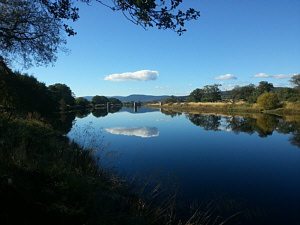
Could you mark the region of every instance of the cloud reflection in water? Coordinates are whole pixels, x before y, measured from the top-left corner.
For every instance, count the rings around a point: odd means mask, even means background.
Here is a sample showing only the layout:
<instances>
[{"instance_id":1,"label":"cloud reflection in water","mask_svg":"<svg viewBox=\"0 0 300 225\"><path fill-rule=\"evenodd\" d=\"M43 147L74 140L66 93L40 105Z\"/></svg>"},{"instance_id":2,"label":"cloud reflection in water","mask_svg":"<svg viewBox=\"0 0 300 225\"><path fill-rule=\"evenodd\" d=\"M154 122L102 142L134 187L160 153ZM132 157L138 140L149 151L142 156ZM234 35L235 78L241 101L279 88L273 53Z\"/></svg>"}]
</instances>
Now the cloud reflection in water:
<instances>
[{"instance_id":1,"label":"cloud reflection in water","mask_svg":"<svg viewBox=\"0 0 300 225\"><path fill-rule=\"evenodd\" d=\"M141 137L144 138L156 137L159 136L159 132L157 128L155 127L115 127L113 128L106 128L105 130L109 133L118 135L135 136Z\"/></svg>"}]
</instances>

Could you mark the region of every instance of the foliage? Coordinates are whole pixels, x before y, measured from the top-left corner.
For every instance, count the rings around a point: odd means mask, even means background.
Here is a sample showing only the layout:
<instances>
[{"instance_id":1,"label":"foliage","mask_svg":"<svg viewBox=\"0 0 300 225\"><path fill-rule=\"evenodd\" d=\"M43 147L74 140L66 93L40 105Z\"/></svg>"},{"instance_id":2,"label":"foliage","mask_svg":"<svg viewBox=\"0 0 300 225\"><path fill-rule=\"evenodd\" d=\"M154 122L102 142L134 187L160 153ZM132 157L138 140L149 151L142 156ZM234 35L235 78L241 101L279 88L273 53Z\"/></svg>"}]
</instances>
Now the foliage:
<instances>
[{"instance_id":1,"label":"foliage","mask_svg":"<svg viewBox=\"0 0 300 225\"><path fill-rule=\"evenodd\" d=\"M221 90L219 88L220 84L216 84L212 85L205 85L203 91L204 89L204 95L202 101L207 102L215 102L221 100Z\"/></svg>"},{"instance_id":2,"label":"foliage","mask_svg":"<svg viewBox=\"0 0 300 225\"><path fill-rule=\"evenodd\" d=\"M275 92L279 100L280 101L284 101L295 102L300 99L300 96L296 89L292 88L284 87L280 88L277 88Z\"/></svg>"},{"instance_id":3,"label":"foliage","mask_svg":"<svg viewBox=\"0 0 300 225\"><path fill-rule=\"evenodd\" d=\"M260 94L264 93L265 92L269 92L273 90L274 89L273 84L266 81L261 81L257 87L255 91Z\"/></svg>"},{"instance_id":4,"label":"foliage","mask_svg":"<svg viewBox=\"0 0 300 225\"><path fill-rule=\"evenodd\" d=\"M84 108L88 107L90 103L86 98L80 97L76 99L76 106L78 106L82 108Z\"/></svg>"},{"instance_id":5,"label":"foliage","mask_svg":"<svg viewBox=\"0 0 300 225\"><path fill-rule=\"evenodd\" d=\"M188 98L188 101L197 102L215 102L221 100L221 91L219 88L220 84L216 84L212 85L205 85L203 89L200 89L198 88L191 92Z\"/></svg>"},{"instance_id":6,"label":"foliage","mask_svg":"<svg viewBox=\"0 0 300 225\"><path fill-rule=\"evenodd\" d=\"M292 76L292 77L290 81L291 83L299 87L300 87L300 74L299 74Z\"/></svg>"},{"instance_id":7,"label":"foliage","mask_svg":"<svg viewBox=\"0 0 300 225\"><path fill-rule=\"evenodd\" d=\"M279 101L276 94L273 92L265 92L264 94L260 95L258 99L257 98L257 102L260 108L266 110L274 109L278 107L279 103Z\"/></svg>"},{"instance_id":8,"label":"foliage","mask_svg":"<svg viewBox=\"0 0 300 225\"><path fill-rule=\"evenodd\" d=\"M47 8L43 6L42 2L47 2L45 1L6 0L0 0L0 52L5 58L9 58L15 61L18 61L23 63L25 67L30 67L34 61L38 65L42 65L55 62L57 58L56 54L61 47L66 42L61 33L63 26L62 20L49 13Z\"/></svg>"},{"instance_id":9,"label":"foliage","mask_svg":"<svg viewBox=\"0 0 300 225\"><path fill-rule=\"evenodd\" d=\"M27 74L23 75L19 73L15 73L10 70L3 61L0 61L0 104L8 110L19 111L19 113L23 113L27 114L29 112L33 113L34 112L38 113L42 116L48 115L54 112L58 105L58 102L55 102L52 97L51 94L47 88L44 83L38 82L36 78Z\"/></svg>"},{"instance_id":10,"label":"foliage","mask_svg":"<svg viewBox=\"0 0 300 225\"><path fill-rule=\"evenodd\" d=\"M204 90L202 89L196 88L198 89L196 89L190 93L189 98L188 96L188 101L195 102L201 102L202 98L204 94Z\"/></svg>"},{"instance_id":11,"label":"foliage","mask_svg":"<svg viewBox=\"0 0 300 225\"><path fill-rule=\"evenodd\" d=\"M108 100L109 101L107 97L103 96L99 96L97 95L93 97L91 102L95 105L100 104L107 104Z\"/></svg>"},{"instance_id":12,"label":"foliage","mask_svg":"<svg viewBox=\"0 0 300 225\"><path fill-rule=\"evenodd\" d=\"M232 89L231 93L231 97L234 103L239 100L248 101L250 97L253 93L255 89L255 86L252 84L248 84L250 85L242 86L244 87L237 86Z\"/></svg>"},{"instance_id":13,"label":"foliage","mask_svg":"<svg viewBox=\"0 0 300 225\"><path fill-rule=\"evenodd\" d=\"M112 98L108 98L108 102L110 102L112 104L122 104L122 103L119 99L111 97Z\"/></svg>"},{"instance_id":14,"label":"foliage","mask_svg":"<svg viewBox=\"0 0 300 225\"><path fill-rule=\"evenodd\" d=\"M64 0L35 0L31 1L25 0L0 0L0 54L7 59L21 62L26 67L31 67L34 63L37 65L47 65L56 61L57 57L56 55L59 49L66 51L62 46L66 43L65 35L72 36L76 34L73 28L65 23L67 20L76 21L79 17L79 8L76 7L74 1ZM180 35L185 31L184 26L186 21L195 20L200 16L200 12L190 8L185 12L176 9L182 2L182 0L170 0L170 5L164 0L152 0L144 1L120 0L112 1L112 5L109 6L100 0L93 0L95 1L110 8L115 11L121 11L126 18L132 22L146 28L155 26L159 29L169 29L175 31ZM80 0L81 2L89 4L92 0Z\"/></svg>"},{"instance_id":15,"label":"foliage","mask_svg":"<svg viewBox=\"0 0 300 225\"><path fill-rule=\"evenodd\" d=\"M177 97L173 96L169 97L171 98L166 98L162 100L161 101L162 104L175 103L179 101L179 99Z\"/></svg>"},{"instance_id":16,"label":"foliage","mask_svg":"<svg viewBox=\"0 0 300 225\"><path fill-rule=\"evenodd\" d=\"M75 106L75 99L73 94L71 90L67 85L63 84L55 84L48 87L43 83L39 82L35 77L25 74L21 74L17 72L12 72L7 66L0 58L0 104L7 110L13 111L17 113L22 113L26 115L34 112L45 118L53 117L56 112L63 110L67 108L71 108Z\"/></svg>"},{"instance_id":17,"label":"foliage","mask_svg":"<svg viewBox=\"0 0 300 225\"><path fill-rule=\"evenodd\" d=\"M55 101L60 103L60 108L63 109L64 109L70 106L74 106L75 104L75 98L73 93L70 88L65 84L55 83L57 84L51 85L48 88Z\"/></svg>"},{"instance_id":18,"label":"foliage","mask_svg":"<svg viewBox=\"0 0 300 225\"><path fill-rule=\"evenodd\" d=\"M122 11L126 18L132 22L145 28L150 27L156 26L160 29L170 29L176 32L180 35L187 30L183 29L186 21L195 20L200 17L200 12L195 10L191 8L184 12L180 10L177 10L177 14L174 13L177 8L182 2L184 0L171 0L167 4L165 0L152 0L144 1L136 0L138 1L126 0L115 0L113 6L108 6L112 9ZM104 1L96 0L101 3Z\"/></svg>"},{"instance_id":19,"label":"foliage","mask_svg":"<svg viewBox=\"0 0 300 225\"><path fill-rule=\"evenodd\" d=\"M274 91L273 90L274 88L272 83L270 83L266 81L262 81L260 82L259 83L259 84L255 89L252 94L248 99L248 102L253 103L257 102L259 96L266 92Z\"/></svg>"}]
</instances>

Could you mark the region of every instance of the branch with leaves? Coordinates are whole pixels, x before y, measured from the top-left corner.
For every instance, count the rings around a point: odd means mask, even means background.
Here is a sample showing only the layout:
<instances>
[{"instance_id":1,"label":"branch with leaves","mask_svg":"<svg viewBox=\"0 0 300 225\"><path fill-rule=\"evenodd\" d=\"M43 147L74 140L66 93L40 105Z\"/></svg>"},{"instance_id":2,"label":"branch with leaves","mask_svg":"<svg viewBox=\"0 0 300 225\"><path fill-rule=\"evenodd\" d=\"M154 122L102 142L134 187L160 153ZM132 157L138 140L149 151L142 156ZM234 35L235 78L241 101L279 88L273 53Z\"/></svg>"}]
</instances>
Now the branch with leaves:
<instances>
[{"instance_id":1,"label":"branch with leaves","mask_svg":"<svg viewBox=\"0 0 300 225\"><path fill-rule=\"evenodd\" d=\"M76 31L65 22L70 21L76 22L79 18L79 8L75 6L75 2L68 0L0 0L0 55L5 58L23 62L24 67L30 67L34 63L37 65L45 65L56 62L57 56L56 56L58 49L67 50L61 47L66 43L65 34L72 36L76 35ZM83 0L76 1L89 4L93 1L101 4L115 11L121 11L128 20L135 24L139 25L145 29L156 26L159 29L169 29L181 35L187 30L184 27L186 21L195 20L200 16L200 12L191 8L184 12L178 9L183 0Z\"/></svg>"}]
</instances>

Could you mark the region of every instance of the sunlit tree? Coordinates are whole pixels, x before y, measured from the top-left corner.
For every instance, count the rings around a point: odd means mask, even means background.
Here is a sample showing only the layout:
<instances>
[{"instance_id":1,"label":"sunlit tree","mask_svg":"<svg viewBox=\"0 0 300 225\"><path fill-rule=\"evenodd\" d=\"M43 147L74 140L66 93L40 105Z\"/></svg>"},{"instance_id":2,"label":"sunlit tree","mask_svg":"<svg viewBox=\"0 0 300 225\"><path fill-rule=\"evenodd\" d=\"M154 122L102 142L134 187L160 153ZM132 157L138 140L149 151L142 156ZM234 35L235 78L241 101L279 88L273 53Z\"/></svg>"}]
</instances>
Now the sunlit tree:
<instances>
[{"instance_id":1,"label":"sunlit tree","mask_svg":"<svg viewBox=\"0 0 300 225\"><path fill-rule=\"evenodd\" d=\"M276 94L273 92L265 92L264 94L260 95L258 99L257 98L257 103L260 108L266 110L274 109L278 107L279 103L279 101Z\"/></svg>"}]
</instances>

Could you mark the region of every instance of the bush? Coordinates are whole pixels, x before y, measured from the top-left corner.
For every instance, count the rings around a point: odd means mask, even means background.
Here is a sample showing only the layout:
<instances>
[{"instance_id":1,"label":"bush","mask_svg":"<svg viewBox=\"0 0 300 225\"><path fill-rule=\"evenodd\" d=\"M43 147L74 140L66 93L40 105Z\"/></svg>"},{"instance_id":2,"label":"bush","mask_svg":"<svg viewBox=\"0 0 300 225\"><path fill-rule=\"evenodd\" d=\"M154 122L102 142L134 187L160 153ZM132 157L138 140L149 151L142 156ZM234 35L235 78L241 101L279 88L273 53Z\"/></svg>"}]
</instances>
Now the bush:
<instances>
[{"instance_id":1,"label":"bush","mask_svg":"<svg viewBox=\"0 0 300 225\"><path fill-rule=\"evenodd\" d=\"M273 92L266 92L259 96L257 102L260 109L268 110L272 109L276 109L279 105L279 101L277 95Z\"/></svg>"}]
</instances>

